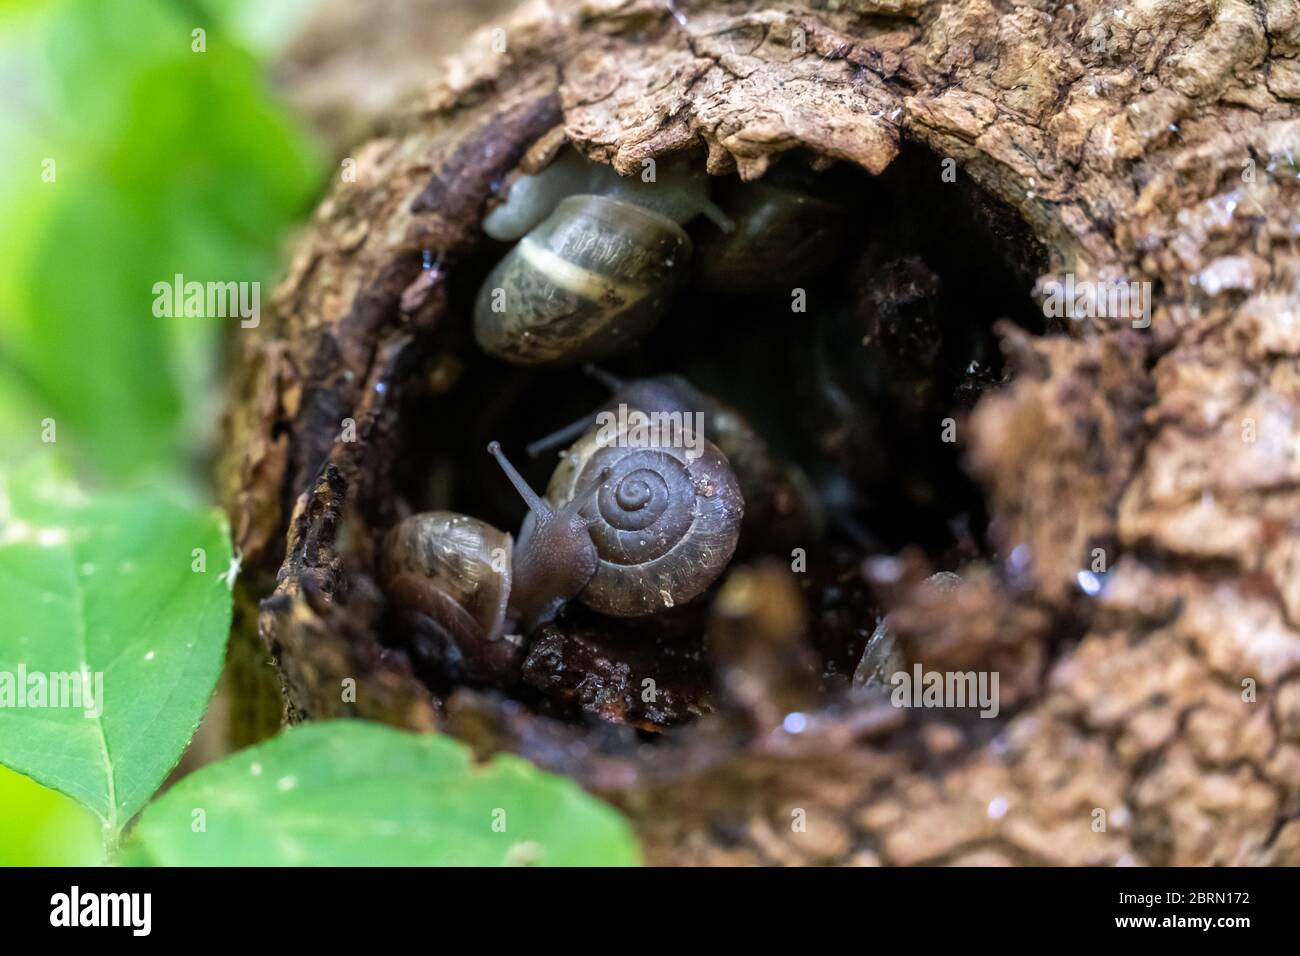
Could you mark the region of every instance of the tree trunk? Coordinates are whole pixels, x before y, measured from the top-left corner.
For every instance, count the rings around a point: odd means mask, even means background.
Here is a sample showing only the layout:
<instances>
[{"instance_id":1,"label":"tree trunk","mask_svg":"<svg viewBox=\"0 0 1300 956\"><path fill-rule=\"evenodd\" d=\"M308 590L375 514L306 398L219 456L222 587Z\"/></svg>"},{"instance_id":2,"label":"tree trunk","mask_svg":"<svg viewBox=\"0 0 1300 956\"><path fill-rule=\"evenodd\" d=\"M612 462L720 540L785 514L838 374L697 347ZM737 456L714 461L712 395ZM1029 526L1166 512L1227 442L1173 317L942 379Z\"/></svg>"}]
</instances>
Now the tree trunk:
<instances>
[{"instance_id":1,"label":"tree trunk","mask_svg":"<svg viewBox=\"0 0 1300 956\"><path fill-rule=\"evenodd\" d=\"M233 640L248 660L273 654L288 719L362 716L416 729L446 728L486 750L505 746L578 779L631 814L653 863L1300 864L1300 296L1297 283L1300 7L1295 0L997 4L976 0L827 0L805 4L551 0L479 33L436 88L378 139L357 147L299 243L267 320L235 344L219 487L243 558L241 607L260 605L258 651L250 612ZM431 691L402 652L380 645L383 600L371 577L377 535L398 517L391 460L401 447L400 401L425 356L464 338L465 315L448 309L460 268L482 249L479 221L496 185L557 128L590 157L630 175L646 160L700 151L710 173L756 179L790 150L880 176L901 163L931 189L971 189L1013 268L1038 270L1041 300L1059 281L1151 284L1150 326L1126 316L1046 323L1046 334L999 326L1012 377L957 422L958 445L983 494L997 559L965 569L953 595L914 585L928 569L908 571L888 596L890 622L909 658L932 670L998 671L1003 712L994 720L960 720L950 713L819 701L799 728L764 726L760 708L719 693L718 714L670 732L656 752L465 689ZM719 667L762 668L758 647ZM350 418L359 440L337 440Z\"/></svg>"}]
</instances>

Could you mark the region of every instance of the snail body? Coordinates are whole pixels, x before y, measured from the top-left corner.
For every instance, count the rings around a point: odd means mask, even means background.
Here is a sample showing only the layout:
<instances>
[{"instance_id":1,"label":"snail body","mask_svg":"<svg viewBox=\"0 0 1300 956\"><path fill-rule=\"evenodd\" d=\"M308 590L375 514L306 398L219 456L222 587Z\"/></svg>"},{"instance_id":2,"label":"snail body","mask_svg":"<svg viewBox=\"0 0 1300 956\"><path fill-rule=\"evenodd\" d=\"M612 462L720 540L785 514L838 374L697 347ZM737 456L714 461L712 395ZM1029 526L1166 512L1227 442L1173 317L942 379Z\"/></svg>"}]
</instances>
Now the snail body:
<instances>
[{"instance_id":1,"label":"snail body","mask_svg":"<svg viewBox=\"0 0 1300 956\"><path fill-rule=\"evenodd\" d=\"M631 345L658 321L686 276L692 241L677 223L642 206L601 196L581 195L564 198L546 220L532 230L498 263L482 285L475 305L474 332L481 347L490 354L518 364L567 364L611 355Z\"/></svg>"}]
</instances>

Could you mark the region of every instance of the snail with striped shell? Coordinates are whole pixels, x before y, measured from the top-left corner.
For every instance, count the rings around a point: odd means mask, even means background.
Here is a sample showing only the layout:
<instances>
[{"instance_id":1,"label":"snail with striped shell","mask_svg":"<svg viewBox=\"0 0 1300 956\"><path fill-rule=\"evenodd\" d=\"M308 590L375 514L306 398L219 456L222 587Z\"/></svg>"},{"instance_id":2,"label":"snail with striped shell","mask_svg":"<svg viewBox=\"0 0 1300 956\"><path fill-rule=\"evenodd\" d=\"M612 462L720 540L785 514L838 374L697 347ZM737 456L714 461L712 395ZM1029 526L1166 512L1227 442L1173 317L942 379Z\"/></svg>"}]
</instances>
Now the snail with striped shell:
<instances>
[{"instance_id":1,"label":"snail with striped shell","mask_svg":"<svg viewBox=\"0 0 1300 956\"><path fill-rule=\"evenodd\" d=\"M504 203L487 214L483 229L496 239L521 239L484 280L475 305L474 330L479 345L491 355L518 364L570 364L623 352L657 323L687 277L692 243L681 225L703 212L711 216L725 232L732 225L710 202L707 174L680 164L667 167L652 181L620 176L610 167L591 163L571 148L540 173L517 180Z\"/></svg>"},{"instance_id":2,"label":"snail with striped shell","mask_svg":"<svg viewBox=\"0 0 1300 956\"><path fill-rule=\"evenodd\" d=\"M796 187L728 180L721 188L719 205L711 200L708 174L684 163L669 164L654 180L620 175L609 166L590 162L569 146L548 167L514 181L504 201L487 213L482 226L489 236L502 241L520 240L483 281L474 309L474 332L479 345L491 355L516 364L568 365L626 352L659 321L690 274L693 251L699 245L694 277L699 288L728 295L760 293L791 285L833 265L848 226L840 206ZM682 227L701 214L706 218L694 243Z\"/></svg>"},{"instance_id":3,"label":"snail with striped shell","mask_svg":"<svg viewBox=\"0 0 1300 956\"><path fill-rule=\"evenodd\" d=\"M385 537L382 574L391 604L404 614L413 615L454 649L470 677L508 681L523 654L520 636L551 620L565 603L575 598L599 612L618 617L654 614L698 596L718 578L736 549L744 503L726 457L707 440L693 445L698 456L677 445L654 445L619 434L612 443L585 439L570 449L552 479L545 499L537 496L493 442L489 449L530 509L517 540L480 520L448 512L424 512L405 518Z\"/></svg>"}]
</instances>

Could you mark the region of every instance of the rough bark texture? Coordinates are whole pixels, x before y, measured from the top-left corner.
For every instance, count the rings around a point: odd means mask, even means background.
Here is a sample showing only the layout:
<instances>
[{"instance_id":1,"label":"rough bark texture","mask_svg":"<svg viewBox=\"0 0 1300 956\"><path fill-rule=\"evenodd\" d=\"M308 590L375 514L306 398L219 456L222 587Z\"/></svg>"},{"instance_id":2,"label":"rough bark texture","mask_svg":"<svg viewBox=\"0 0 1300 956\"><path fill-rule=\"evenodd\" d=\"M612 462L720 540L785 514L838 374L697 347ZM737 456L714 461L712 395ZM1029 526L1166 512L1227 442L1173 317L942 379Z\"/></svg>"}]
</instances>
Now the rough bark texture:
<instances>
[{"instance_id":1,"label":"rough bark texture","mask_svg":"<svg viewBox=\"0 0 1300 956\"><path fill-rule=\"evenodd\" d=\"M488 746L509 745L604 792L633 815L653 863L805 863L1300 864L1300 296L1297 292L1300 5L1293 0L1152 0L1143 4L894 0L797 3L551 2L503 21L508 51L496 54L485 30L417 109L355 152L357 179L333 187L296 251L268 322L237 344L220 485L244 559L244 600L263 599L259 631L276 660L290 718L362 715L420 729L445 725ZM974 574L941 608L926 588L899 588L892 620L910 655L932 667L1000 670L1005 710L996 722L842 709L816 716L802 734L690 728L652 764L616 740L575 757L567 729L461 691L443 705L375 637L380 598L348 570L373 544L350 530L388 521L383 465L396 410L391 390L409 346L444 320L446 278L479 241L477 222L492 189L536 140L557 125L587 154L629 173L644 159L704 147L710 172L760 177L774 155L796 147L879 174L907 140L929 147L939 190L942 158L1016 212L1050 253L1052 275L1153 283L1151 327L1098 319L1041 337L1005 330L1014 381L980 400L961 438L986 495L1002 565ZM1100 547L1108 560L1104 590L1090 598L1076 581ZM357 421L361 442L335 442L343 418ZM357 680L356 703L342 701L343 679ZM421 272L426 249L443 265Z\"/></svg>"}]
</instances>

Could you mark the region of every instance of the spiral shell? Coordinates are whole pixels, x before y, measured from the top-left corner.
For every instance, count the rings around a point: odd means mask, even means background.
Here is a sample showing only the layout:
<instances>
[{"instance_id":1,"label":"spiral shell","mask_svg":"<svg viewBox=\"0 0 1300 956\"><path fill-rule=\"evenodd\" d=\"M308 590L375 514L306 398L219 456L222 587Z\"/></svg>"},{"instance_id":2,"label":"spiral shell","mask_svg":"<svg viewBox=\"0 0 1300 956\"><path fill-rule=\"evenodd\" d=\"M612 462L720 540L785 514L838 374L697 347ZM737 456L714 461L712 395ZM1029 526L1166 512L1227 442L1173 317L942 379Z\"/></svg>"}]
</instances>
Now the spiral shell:
<instances>
[{"instance_id":1,"label":"spiral shell","mask_svg":"<svg viewBox=\"0 0 1300 956\"><path fill-rule=\"evenodd\" d=\"M699 390L684 377L676 374L666 374L629 381L616 390L607 408L615 408L620 403L647 413L662 412L700 413L703 417L703 433L711 438L725 457L747 495L759 488L761 482L769 477L773 467L771 454L765 442L739 411L724 402Z\"/></svg>"},{"instance_id":2,"label":"spiral shell","mask_svg":"<svg viewBox=\"0 0 1300 956\"><path fill-rule=\"evenodd\" d=\"M673 294L686 275L692 242L676 223L641 206L599 196L584 195L567 198L499 262L481 287L475 309L474 328L477 342L487 353L518 364L570 363L607 356L626 349L653 327L669 306Z\"/></svg>"},{"instance_id":3,"label":"spiral shell","mask_svg":"<svg viewBox=\"0 0 1300 956\"><path fill-rule=\"evenodd\" d=\"M600 613L625 617L653 614L693 599L715 581L735 552L743 513L743 498L728 462L715 445L701 438L698 444L699 457L692 457L687 447L632 438L624 428L612 436L600 429L592 429L565 454L548 487L546 500L559 509L599 481L600 488L583 509L599 560L595 574L578 599Z\"/></svg>"}]
</instances>

